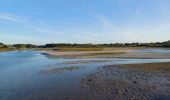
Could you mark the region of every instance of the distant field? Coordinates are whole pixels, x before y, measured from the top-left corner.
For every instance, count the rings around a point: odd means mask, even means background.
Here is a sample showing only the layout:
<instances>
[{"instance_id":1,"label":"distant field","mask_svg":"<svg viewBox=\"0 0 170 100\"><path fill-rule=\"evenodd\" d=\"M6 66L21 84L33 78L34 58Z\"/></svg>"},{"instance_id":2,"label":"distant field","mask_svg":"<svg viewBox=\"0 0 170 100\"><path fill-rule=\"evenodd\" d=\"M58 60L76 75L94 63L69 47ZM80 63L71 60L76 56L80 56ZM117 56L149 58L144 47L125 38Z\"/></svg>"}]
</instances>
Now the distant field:
<instances>
[{"instance_id":1,"label":"distant field","mask_svg":"<svg viewBox=\"0 0 170 100\"><path fill-rule=\"evenodd\" d=\"M96 53L91 53L91 55L112 55L119 54L123 54L127 52L98 52Z\"/></svg>"},{"instance_id":2,"label":"distant field","mask_svg":"<svg viewBox=\"0 0 170 100\"><path fill-rule=\"evenodd\" d=\"M126 51L127 50L140 49L145 47L60 47L58 48L37 48L37 50L48 50L61 51L61 52L64 51Z\"/></svg>"},{"instance_id":3,"label":"distant field","mask_svg":"<svg viewBox=\"0 0 170 100\"><path fill-rule=\"evenodd\" d=\"M77 47L64 47L60 48L39 48L41 49L38 48L37 50L49 50L62 51L99 51L104 49L105 48L93 47L86 47L88 48L84 47L83 48Z\"/></svg>"},{"instance_id":4,"label":"distant field","mask_svg":"<svg viewBox=\"0 0 170 100\"><path fill-rule=\"evenodd\" d=\"M10 51L14 49L8 48L0 48L0 52L6 51Z\"/></svg>"},{"instance_id":5,"label":"distant field","mask_svg":"<svg viewBox=\"0 0 170 100\"><path fill-rule=\"evenodd\" d=\"M104 49L102 48L94 48L96 47L92 48L91 47L89 48L61 48L57 50L62 51L98 51Z\"/></svg>"}]
</instances>

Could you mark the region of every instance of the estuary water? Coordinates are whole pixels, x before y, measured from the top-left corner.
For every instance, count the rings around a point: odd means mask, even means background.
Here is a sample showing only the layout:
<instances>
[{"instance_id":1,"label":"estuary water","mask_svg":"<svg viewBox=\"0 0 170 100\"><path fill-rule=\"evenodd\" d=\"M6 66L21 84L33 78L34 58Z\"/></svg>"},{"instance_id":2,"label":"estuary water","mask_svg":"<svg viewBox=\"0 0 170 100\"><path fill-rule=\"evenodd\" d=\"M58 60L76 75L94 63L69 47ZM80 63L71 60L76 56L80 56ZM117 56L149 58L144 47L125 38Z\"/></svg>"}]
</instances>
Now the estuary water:
<instances>
[{"instance_id":1,"label":"estuary water","mask_svg":"<svg viewBox=\"0 0 170 100\"><path fill-rule=\"evenodd\" d=\"M74 97L78 96L85 95L85 90L81 89L80 83L82 78L88 74L94 71L98 68L105 65L112 65L125 64L140 63L163 62L170 62L170 59L129 59L107 58L102 58L80 59L69 59L55 58L51 57L48 55L43 55L41 52L37 51L13 51L9 52L1 52L0 55L0 100L52 100L67 99L70 97L74 98Z\"/></svg>"}]
</instances>

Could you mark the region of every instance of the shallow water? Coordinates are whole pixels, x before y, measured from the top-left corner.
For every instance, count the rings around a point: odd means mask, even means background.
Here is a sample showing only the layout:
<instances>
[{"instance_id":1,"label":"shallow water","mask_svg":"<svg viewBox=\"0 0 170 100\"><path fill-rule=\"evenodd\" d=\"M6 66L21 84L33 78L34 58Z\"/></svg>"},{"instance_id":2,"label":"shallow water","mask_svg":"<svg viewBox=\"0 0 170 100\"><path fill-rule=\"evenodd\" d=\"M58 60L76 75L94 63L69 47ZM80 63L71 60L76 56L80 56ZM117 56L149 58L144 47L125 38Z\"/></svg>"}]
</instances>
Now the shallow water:
<instances>
[{"instance_id":1,"label":"shallow water","mask_svg":"<svg viewBox=\"0 0 170 100\"><path fill-rule=\"evenodd\" d=\"M80 96L84 93L80 86L80 82L79 80L86 75L94 71L99 67L106 65L126 64L137 63L163 62L170 62L170 59L124 59L108 58L104 58L82 59L58 59L60 58L52 59L40 53L42 52L32 51L13 51L11 52L4 52L0 53L0 100L47 100L66 99L69 97ZM80 62L78 63L66 63L68 62ZM54 69L57 71L51 71L51 69ZM59 68L59 73L56 69ZM48 72L49 73L44 73L44 71ZM105 62L101 61L103 60L107 61ZM83 64L82 61L86 61ZM63 68L65 69L60 69Z\"/></svg>"}]
</instances>

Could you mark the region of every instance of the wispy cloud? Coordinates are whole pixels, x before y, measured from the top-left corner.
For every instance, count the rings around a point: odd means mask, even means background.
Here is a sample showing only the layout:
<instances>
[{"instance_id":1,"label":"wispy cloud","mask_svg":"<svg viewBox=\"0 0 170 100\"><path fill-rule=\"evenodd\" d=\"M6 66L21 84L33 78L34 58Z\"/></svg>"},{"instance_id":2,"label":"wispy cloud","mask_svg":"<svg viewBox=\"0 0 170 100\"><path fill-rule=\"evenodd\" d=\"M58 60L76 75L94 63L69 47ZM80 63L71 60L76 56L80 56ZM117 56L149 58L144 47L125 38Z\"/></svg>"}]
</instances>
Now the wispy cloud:
<instances>
[{"instance_id":1,"label":"wispy cloud","mask_svg":"<svg viewBox=\"0 0 170 100\"><path fill-rule=\"evenodd\" d=\"M40 26L39 23L38 23L35 21L29 19L27 15L27 17L25 16L20 16L15 14L7 13L0 13L0 20L14 22L18 24L22 25L28 28L33 31L46 34L50 34L55 35L62 34L62 32L59 32L51 28L52 29L48 28L46 28L50 26L45 27L47 26ZM43 22L42 20L41 22Z\"/></svg>"},{"instance_id":2,"label":"wispy cloud","mask_svg":"<svg viewBox=\"0 0 170 100\"><path fill-rule=\"evenodd\" d=\"M15 22L19 22L20 21L20 17L12 14L6 13L0 13L0 20L3 20Z\"/></svg>"},{"instance_id":3,"label":"wispy cloud","mask_svg":"<svg viewBox=\"0 0 170 100\"><path fill-rule=\"evenodd\" d=\"M102 32L100 31L93 32L85 31L80 32L75 34L73 37L73 38L78 39L82 42L89 42L98 43L105 42L103 43L118 42L151 42L164 41L169 39L170 35L170 25L169 21L160 21L158 20L157 22L145 24L145 26L143 26L136 24L131 24L129 23L121 26L121 27L117 25L110 21L107 17L102 15L102 16L95 17L100 21L101 25L100 27L104 30ZM156 23L158 24L155 24ZM80 33L82 34L79 34Z\"/></svg>"},{"instance_id":4,"label":"wispy cloud","mask_svg":"<svg viewBox=\"0 0 170 100\"><path fill-rule=\"evenodd\" d=\"M104 25L102 26L108 29L113 29L114 27L112 23L111 25L111 22L104 16L98 16L99 21Z\"/></svg>"},{"instance_id":5,"label":"wispy cloud","mask_svg":"<svg viewBox=\"0 0 170 100\"><path fill-rule=\"evenodd\" d=\"M35 14L31 16L23 15L19 15L11 13L0 13L0 21L7 21L21 25L30 31L30 30L34 33L40 34L39 36L43 35L49 41L56 41L56 40L60 41L87 42L85 43L92 42L97 43L108 42L106 43L113 42L141 42L162 41L170 39L170 10L169 3L164 2L157 0L151 0L146 3L147 0L143 1L139 0L116 0L115 7L110 3L115 3L115 1L113 0L104 1L100 1L94 4L95 1L73 1L51 0L47 2L53 1L53 7L49 6L50 9L36 10L41 11ZM58 8L61 8L62 13L58 13ZM59 31L57 26L61 27ZM21 34L25 35L26 33ZM102 9L102 7L106 9ZM64 15L68 14L68 16ZM44 20L40 18L46 19ZM47 15L49 16L42 16ZM88 7L85 6L88 5ZM167 0L162 0L165 1Z\"/></svg>"},{"instance_id":6,"label":"wispy cloud","mask_svg":"<svg viewBox=\"0 0 170 100\"><path fill-rule=\"evenodd\" d=\"M51 35L59 35L63 34L63 33L55 30L42 27L35 26L31 25L28 26L30 27L34 30L40 33L45 33Z\"/></svg>"}]
</instances>

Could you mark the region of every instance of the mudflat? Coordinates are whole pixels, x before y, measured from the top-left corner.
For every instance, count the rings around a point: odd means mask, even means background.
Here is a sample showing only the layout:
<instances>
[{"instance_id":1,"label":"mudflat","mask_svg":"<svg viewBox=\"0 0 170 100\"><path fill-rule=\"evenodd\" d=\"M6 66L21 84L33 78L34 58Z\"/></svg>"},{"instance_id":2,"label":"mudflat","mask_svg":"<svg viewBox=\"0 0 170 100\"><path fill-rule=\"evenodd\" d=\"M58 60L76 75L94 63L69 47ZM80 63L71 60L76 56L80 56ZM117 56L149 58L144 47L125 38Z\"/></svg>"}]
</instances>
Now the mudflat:
<instances>
[{"instance_id":1,"label":"mudflat","mask_svg":"<svg viewBox=\"0 0 170 100\"><path fill-rule=\"evenodd\" d=\"M82 80L82 87L93 94L97 95L99 95L94 97L102 97L105 99L109 99L113 98L116 100L169 100L170 98L170 63L151 63L149 64L136 64L116 65L112 65L104 66L100 68L95 72L89 75Z\"/></svg>"},{"instance_id":2,"label":"mudflat","mask_svg":"<svg viewBox=\"0 0 170 100\"><path fill-rule=\"evenodd\" d=\"M77 59L64 58L57 58L58 56L52 56L46 53L29 50L19 51L6 52L0 53L0 62L1 66L0 75L1 82L0 87L0 100L64 100L115 100L166 100L170 100L170 74L169 69L170 63L170 59L144 59L104 58L88 58L90 59L83 58ZM168 50L156 49L139 50L135 49L126 53L153 53L157 54L161 53L166 55L170 54ZM102 50L93 51L94 57L106 56L107 57L115 55L115 56L120 55L118 50L115 54L111 47L110 52L106 52ZM85 51L64 51L67 52L87 52ZM55 52L62 52L56 50Z\"/></svg>"},{"instance_id":3,"label":"mudflat","mask_svg":"<svg viewBox=\"0 0 170 100\"><path fill-rule=\"evenodd\" d=\"M123 68L128 68L128 69L140 71L145 72L153 72L166 73L170 74L170 62L167 62L163 63L155 63L141 64L132 64L118 65Z\"/></svg>"}]
</instances>

